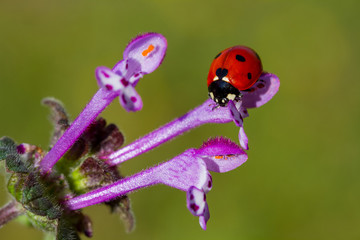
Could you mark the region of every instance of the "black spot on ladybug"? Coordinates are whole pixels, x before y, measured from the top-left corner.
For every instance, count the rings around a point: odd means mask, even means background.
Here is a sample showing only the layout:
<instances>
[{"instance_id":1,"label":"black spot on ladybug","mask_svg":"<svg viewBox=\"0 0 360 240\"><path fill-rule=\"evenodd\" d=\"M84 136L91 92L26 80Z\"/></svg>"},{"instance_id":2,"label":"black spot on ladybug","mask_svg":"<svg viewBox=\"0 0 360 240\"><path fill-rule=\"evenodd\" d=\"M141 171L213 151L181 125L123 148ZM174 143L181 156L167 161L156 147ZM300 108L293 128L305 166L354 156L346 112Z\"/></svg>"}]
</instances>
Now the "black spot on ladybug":
<instances>
[{"instance_id":1,"label":"black spot on ladybug","mask_svg":"<svg viewBox=\"0 0 360 240\"><path fill-rule=\"evenodd\" d=\"M217 54L214 59L218 58L221 54L221 52Z\"/></svg>"},{"instance_id":2,"label":"black spot on ladybug","mask_svg":"<svg viewBox=\"0 0 360 240\"><path fill-rule=\"evenodd\" d=\"M236 55L236 60L240 61L241 62L245 62L245 58L241 55Z\"/></svg>"},{"instance_id":3,"label":"black spot on ladybug","mask_svg":"<svg viewBox=\"0 0 360 240\"><path fill-rule=\"evenodd\" d=\"M219 68L216 70L216 74L220 80L228 74L228 70L224 68L224 69Z\"/></svg>"},{"instance_id":4,"label":"black spot on ladybug","mask_svg":"<svg viewBox=\"0 0 360 240\"><path fill-rule=\"evenodd\" d=\"M252 77L251 73L249 72L247 75L248 79L250 80Z\"/></svg>"}]
</instances>

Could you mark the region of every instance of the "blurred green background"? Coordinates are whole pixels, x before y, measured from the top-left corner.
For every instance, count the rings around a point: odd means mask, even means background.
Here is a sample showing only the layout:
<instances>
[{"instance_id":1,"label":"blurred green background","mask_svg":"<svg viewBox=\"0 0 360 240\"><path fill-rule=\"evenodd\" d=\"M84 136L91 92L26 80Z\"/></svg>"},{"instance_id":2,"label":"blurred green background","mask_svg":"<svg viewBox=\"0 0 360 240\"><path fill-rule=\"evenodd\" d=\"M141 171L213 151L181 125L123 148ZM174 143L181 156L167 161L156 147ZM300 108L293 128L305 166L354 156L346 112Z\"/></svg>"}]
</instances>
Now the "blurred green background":
<instances>
[{"instance_id":1,"label":"blurred green background","mask_svg":"<svg viewBox=\"0 0 360 240\"><path fill-rule=\"evenodd\" d=\"M206 80L208 69L213 58L221 49L240 44L254 48L261 56L265 70L277 74L281 81L280 91L269 103L258 109L250 110L250 117L245 120L245 129L250 141L249 160L240 168L225 174L213 173L214 187L207 197L211 214L207 231L201 231L197 218L191 215L185 205L185 193L165 186L158 186L136 192L130 195L138 226L132 234L125 234L121 220L102 206L87 207L84 211L92 217L94 226L94 239L264 239L268 240L295 239L360 239L360 145L359 44L360 40L359 1L310 1L264 0L260 1L230 0L122 0L61 0L0 0L0 136L9 135L19 142L33 143L46 148L51 130L48 120L48 110L40 105L41 98L52 96L62 100L72 117L76 117L98 88L94 76L94 69L101 65L112 67L122 56L122 52L128 41L140 33L150 31L162 33L168 39L168 52L162 66L152 74L143 78L137 88L144 101L143 111L129 114L115 102L102 114L110 122L114 122L122 129L128 143L195 107L207 98ZM237 141L238 128L233 124L203 126L151 152L123 164L120 170L128 176L142 169L168 159L191 147L197 147L210 136L223 135ZM0 239L41 239L42 232L12 222L0 230ZM1 176L0 206L9 199Z\"/></svg>"}]
</instances>

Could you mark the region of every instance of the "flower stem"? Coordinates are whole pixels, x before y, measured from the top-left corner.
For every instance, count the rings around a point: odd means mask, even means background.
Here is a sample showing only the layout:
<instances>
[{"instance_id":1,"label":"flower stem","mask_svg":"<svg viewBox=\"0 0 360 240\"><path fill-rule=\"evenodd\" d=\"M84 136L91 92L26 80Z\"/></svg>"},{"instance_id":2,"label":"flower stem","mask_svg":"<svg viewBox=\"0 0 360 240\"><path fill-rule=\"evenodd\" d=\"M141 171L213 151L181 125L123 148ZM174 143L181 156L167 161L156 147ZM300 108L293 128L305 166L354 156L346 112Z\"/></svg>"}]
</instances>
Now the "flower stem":
<instances>
[{"instance_id":1,"label":"flower stem","mask_svg":"<svg viewBox=\"0 0 360 240\"><path fill-rule=\"evenodd\" d=\"M53 147L42 160L40 164L40 168L43 174L51 171L51 169L56 163L66 152L75 142L86 129L101 112L111 103L113 99L119 95L118 93L114 92L110 92L103 88L100 88L84 109L65 132L62 136L56 143Z\"/></svg>"},{"instance_id":2,"label":"flower stem","mask_svg":"<svg viewBox=\"0 0 360 240\"><path fill-rule=\"evenodd\" d=\"M97 189L85 194L72 198L65 202L65 204L70 210L74 210L79 209L96 204L97 204L111 200L113 198L126 194L135 190L153 185L158 183L158 181L154 174L153 168L150 168L132 176L118 181L108 186Z\"/></svg>"},{"instance_id":3,"label":"flower stem","mask_svg":"<svg viewBox=\"0 0 360 240\"><path fill-rule=\"evenodd\" d=\"M20 204L13 200L0 209L0 228L8 222L20 215L21 215L24 213L24 209L22 208Z\"/></svg>"},{"instance_id":4,"label":"flower stem","mask_svg":"<svg viewBox=\"0 0 360 240\"><path fill-rule=\"evenodd\" d=\"M107 156L101 157L104 159L108 159L107 163L111 165L116 165L126 161L150 150L179 135L191 129L206 123L224 123L231 122L232 118L228 109L224 107L214 108L214 101L209 99L195 109L150 133L119 150Z\"/></svg>"},{"instance_id":5,"label":"flower stem","mask_svg":"<svg viewBox=\"0 0 360 240\"><path fill-rule=\"evenodd\" d=\"M208 174L206 169L206 165L203 161L196 158L194 149L188 149L188 150L168 161L142 171L129 177L120 180L112 184L92 191L68 200L63 204L71 210L81 209L88 206L100 203L105 202L138 189L161 183L180 190L185 191L192 186L200 188L203 186L206 181Z\"/></svg>"}]
</instances>

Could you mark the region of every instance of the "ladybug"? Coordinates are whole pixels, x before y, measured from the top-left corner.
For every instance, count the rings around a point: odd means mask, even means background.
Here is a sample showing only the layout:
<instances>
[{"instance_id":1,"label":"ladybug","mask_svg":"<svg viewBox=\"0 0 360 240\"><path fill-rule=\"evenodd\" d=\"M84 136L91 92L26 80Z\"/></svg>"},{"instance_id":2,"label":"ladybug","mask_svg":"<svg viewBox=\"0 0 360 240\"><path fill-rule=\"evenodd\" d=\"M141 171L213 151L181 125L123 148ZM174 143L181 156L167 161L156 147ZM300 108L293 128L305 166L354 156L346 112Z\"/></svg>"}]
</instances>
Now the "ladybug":
<instances>
[{"instance_id":1,"label":"ladybug","mask_svg":"<svg viewBox=\"0 0 360 240\"><path fill-rule=\"evenodd\" d=\"M241 91L249 89L258 79L262 73L262 63L257 53L249 47L243 46L235 46L226 49L217 54L210 67L207 81L209 97L215 101L218 106L225 107L230 100L238 100L242 97Z\"/></svg>"}]
</instances>

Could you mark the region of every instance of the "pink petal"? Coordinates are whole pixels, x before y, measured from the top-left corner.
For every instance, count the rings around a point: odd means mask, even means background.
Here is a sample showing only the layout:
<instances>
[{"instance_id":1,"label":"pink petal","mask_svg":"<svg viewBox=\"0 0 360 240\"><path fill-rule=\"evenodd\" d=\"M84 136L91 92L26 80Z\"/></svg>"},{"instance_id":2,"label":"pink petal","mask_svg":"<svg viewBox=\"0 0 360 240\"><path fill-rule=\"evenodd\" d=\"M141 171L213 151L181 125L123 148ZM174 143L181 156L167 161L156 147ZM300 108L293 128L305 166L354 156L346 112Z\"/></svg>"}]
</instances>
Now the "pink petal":
<instances>
[{"instance_id":1,"label":"pink petal","mask_svg":"<svg viewBox=\"0 0 360 240\"><path fill-rule=\"evenodd\" d=\"M208 170L216 172L226 172L234 169L238 167L244 163L248 159L246 152L233 142L228 139L220 138L214 138L216 139L211 139L202 145L203 146L196 151L197 156L201 157L205 163Z\"/></svg>"},{"instance_id":2,"label":"pink petal","mask_svg":"<svg viewBox=\"0 0 360 240\"><path fill-rule=\"evenodd\" d=\"M125 59L127 60L122 60L117 63L112 70L116 73L121 75L131 84L135 87L139 79L143 77L145 73L141 72L141 65L134 59Z\"/></svg>"},{"instance_id":3,"label":"pink petal","mask_svg":"<svg viewBox=\"0 0 360 240\"><path fill-rule=\"evenodd\" d=\"M124 88L120 81L122 77L119 75L115 73L110 69L106 67L97 67L95 72L96 74L96 78L99 86L106 89L110 91L118 91Z\"/></svg>"},{"instance_id":4,"label":"pink petal","mask_svg":"<svg viewBox=\"0 0 360 240\"><path fill-rule=\"evenodd\" d=\"M138 63L141 67L140 71L146 74L153 72L161 63L166 53L167 46L167 42L165 37L160 34L156 33L147 33L137 37L130 42L126 48L123 55L124 59L131 59ZM134 65L134 61L133 63L129 63L129 65Z\"/></svg>"},{"instance_id":5,"label":"pink petal","mask_svg":"<svg viewBox=\"0 0 360 240\"><path fill-rule=\"evenodd\" d=\"M203 215L203 214L205 210L206 201L206 197L205 192L193 186L187 191L187 197L186 195L187 202L187 206L189 210L194 216L198 216Z\"/></svg>"},{"instance_id":6,"label":"pink petal","mask_svg":"<svg viewBox=\"0 0 360 240\"><path fill-rule=\"evenodd\" d=\"M230 112L231 115L235 124L239 127L242 126L243 122L243 118L242 118L241 114L235 105L233 101L229 101L228 105Z\"/></svg>"},{"instance_id":7,"label":"pink petal","mask_svg":"<svg viewBox=\"0 0 360 240\"><path fill-rule=\"evenodd\" d=\"M202 186L202 190L206 193L207 193L211 190L213 185L212 181L212 177L209 172L205 183L203 187Z\"/></svg>"},{"instance_id":8,"label":"pink petal","mask_svg":"<svg viewBox=\"0 0 360 240\"><path fill-rule=\"evenodd\" d=\"M242 103L244 108L252 108L259 107L263 105L269 101L278 91L279 90L280 82L279 78L275 75L270 73L263 73L259 78L259 79L250 89L241 92L243 95L242 99Z\"/></svg>"},{"instance_id":9,"label":"pink petal","mask_svg":"<svg viewBox=\"0 0 360 240\"><path fill-rule=\"evenodd\" d=\"M143 105L142 100L140 96L132 85L129 85L125 88L124 88L119 97L120 103L127 111L137 111L141 110Z\"/></svg>"},{"instance_id":10,"label":"pink petal","mask_svg":"<svg viewBox=\"0 0 360 240\"><path fill-rule=\"evenodd\" d=\"M207 226L206 225L210 217L210 213L209 210L208 205L206 202L204 213L203 215L199 217L199 223L200 225L203 230L206 230Z\"/></svg>"},{"instance_id":11,"label":"pink petal","mask_svg":"<svg viewBox=\"0 0 360 240\"><path fill-rule=\"evenodd\" d=\"M241 126L239 132L239 139L240 145L243 149L247 150L249 149L248 146L248 139L245 133L244 128L245 127Z\"/></svg>"},{"instance_id":12,"label":"pink petal","mask_svg":"<svg viewBox=\"0 0 360 240\"><path fill-rule=\"evenodd\" d=\"M207 180L208 172L205 163L200 159L194 156L194 152L191 150L189 150L184 153L161 165L159 165L159 169L157 174L160 182L169 186L180 189L186 191L192 186L194 186L200 189L206 184Z\"/></svg>"}]
</instances>

